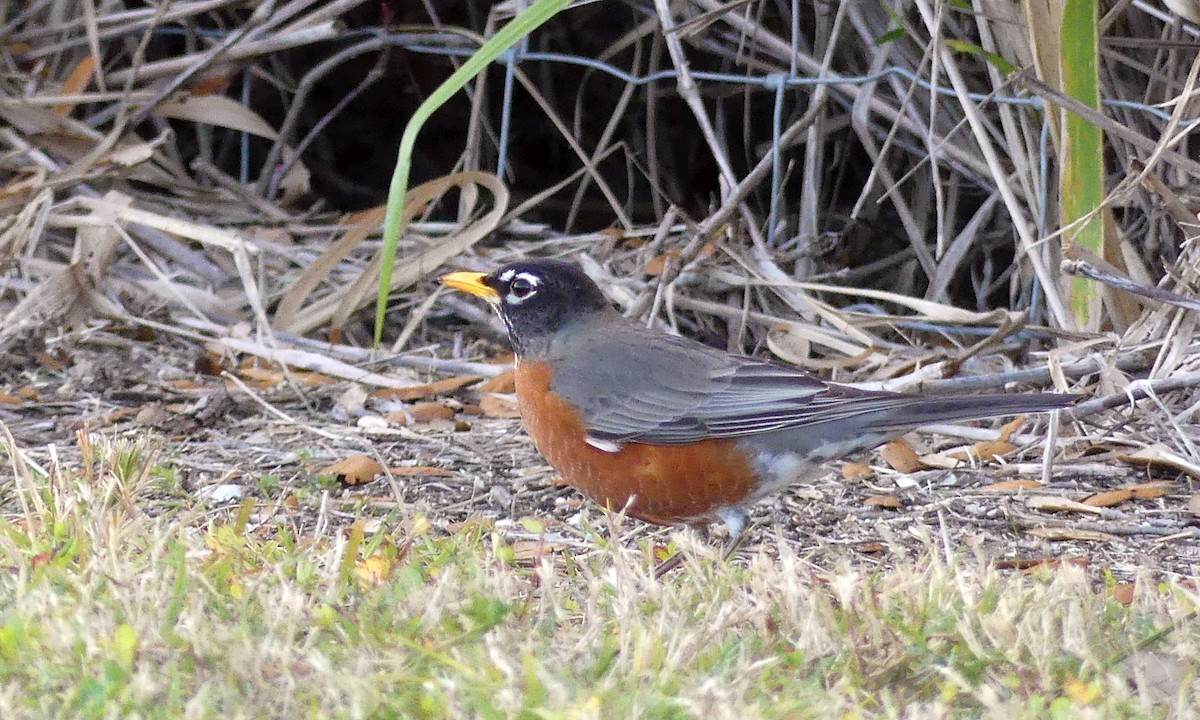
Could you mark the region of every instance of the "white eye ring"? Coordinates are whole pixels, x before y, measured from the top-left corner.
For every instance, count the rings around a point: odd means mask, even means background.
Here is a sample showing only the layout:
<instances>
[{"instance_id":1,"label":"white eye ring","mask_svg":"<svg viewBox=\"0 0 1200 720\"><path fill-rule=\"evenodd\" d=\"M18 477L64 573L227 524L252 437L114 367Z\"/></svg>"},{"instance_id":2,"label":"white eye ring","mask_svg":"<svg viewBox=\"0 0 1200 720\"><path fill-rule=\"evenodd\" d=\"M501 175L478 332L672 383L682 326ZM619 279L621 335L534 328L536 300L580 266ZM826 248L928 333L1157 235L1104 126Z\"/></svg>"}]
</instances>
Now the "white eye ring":
<instances>
[{"instance_id":1,"label":"white eye ring","mask_svg":"<svg viewBox=\"0 0 1200 720\"><path fill-rule=\"evenodd\" d=\"M506 297L506 301L511 304L519 304L536 293L537 289L540 284L540 280L536 276L526 273L521 273L510 281L508 287L508 293Z\"/></svg>"}]
</instances>

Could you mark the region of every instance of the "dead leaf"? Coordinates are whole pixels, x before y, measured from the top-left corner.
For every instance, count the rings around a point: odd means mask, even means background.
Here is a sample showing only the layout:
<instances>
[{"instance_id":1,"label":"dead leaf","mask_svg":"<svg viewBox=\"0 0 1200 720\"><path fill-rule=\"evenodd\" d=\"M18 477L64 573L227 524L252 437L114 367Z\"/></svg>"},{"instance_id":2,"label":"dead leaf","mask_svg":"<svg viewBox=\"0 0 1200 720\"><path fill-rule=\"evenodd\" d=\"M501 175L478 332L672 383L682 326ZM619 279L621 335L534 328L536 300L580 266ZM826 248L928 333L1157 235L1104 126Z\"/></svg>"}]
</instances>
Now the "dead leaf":
<instances>
[{"instance_id":1,"label":"dead leaf","mask_svg":"<svg viewBox=\"0 0 1200 720\"><path fill-rule=\"evenodd\" d=\"M1133 499L1134 495L1133 491L1126 487L1101 492L1094 494L1083 500L1083 503L1090 506L1102 508L1114 506L1127 501Z\"/></svg>"},{"instance_id":2,"label":"dead leaf","mask_svg":"<svg viewBox=\"0 0 1200 720\"><path fill-rule=\"evenodd\" d=\"M844 481L849 482L861 482L873 477L875 473L868 464L859 462L845 462L842 467L842 476Z\"/></svg>"},{"instance_id":3,"label":"dead leaf","mask_svg":"<svg viewBox=\"0 0 1200 720\"><path fill-rule=\"evenodd\" d=\"M1009 442L1013 434L1018 430L1027 422L1025 416L1020 416L1002 426L999 432L998 441Z\"/></svg>"},{"instance_id":4,"label":"dead leaf","mask_svg":"<svg viewBox=\"0 0 1200 720\"><path fill-rule=\"evenodd\" d=\"M508 397L492 393L488 393L481 399L480 406L485 416L493 418L519 418L520 414L518 406L515 400Z\"/></svg>"},{"instance_id":5,"label":"dead leaf","mask_svg":"<svg viewBox=\"0 0 1200 720\"><path fill-rule=\"evenodd\" d=\"M483 376L473 375L448 378L425 384L400 388L381 388L370 391L370 397L379 400L412 401L450 393L477 382L481 380Z\"/></svg>"},{"instance_id":6,"label":"dead leaf","mask_svg":"<svg viewBox=\"0 0 1200 720\"><path fill-rule=\"evenodd\" d=\"M1128 486L1133 492L1135 499L1156 499L1167 495L1174 486L1174 483L1170 481L1151 481L1147 482L1133 484Z\"/></svg>"},{"instance_id":7,"label":"dead leaf","mask_svg":"<svg viewBox=\"0 0 1200 720\"><path fill-rule=\"evenodd\" d=\"M886 551L886 547L882 543L876 542L867 542L857 547L861 553L872 554L882 553Z\"/></svg>"},{"instance_id":8,"label":"dead leaf","mask_svg":"<svg viewBox=\"0 0 1200 720\"><path fill-rule=\"evenodd\" d=\"M63 84L61 91L62 95L76 95L82 93L87 87L93 76L96 64L93 55L87 55L80 60L71 71ZM73 111L75 104L63 104L52 107L53 112L61 116L65 117Z\"/></svg>"},{"instance_id":9,"label":"dead leaf","mask_svg":"<svg viewBox=\"0 0 1200 720\"><path fill-rule=\"evenodd\" d=\"M1092 506L1063 497L1047 495L1031 495L1025 498L1026 506L1031 509L1046 512L1073 512L1098 515L1104 511L1100 508Z\"/></svg>"},{"instance_id":10,"label":"dead leaf","mask_svg":"<svg viewBox=\"0 0 1200 720\"><path fill-rule=\"evenodd\" d=\"M288 374L290 380L304 387L317 387L331 385L341 382L338 379L322 373L310 371L290 370Z\"/></svg>"},{"instance_id":11,"label":"dead leaf","mask_svg":"<svg viewBox=\"0 0 1200 720\"><path fill-rule=\"evenodd\" d=\"M103 157L101 161L112 163L118 166L128 168L150 160L154 155L156 147L153 142L144 142L140 143L129 144L114 150Z\"/></svg>"},{"instance_id":12,"label":"dead leaf","mask_svg":"<svg viewBox=\"0 0 1200 720\"><path fill-rule=\"evenodd\" d=\"M394 572L397 564L394 558L377 553L355 564L354 571L359 580L365 585L372 586L379 585L390 579Z\"/></svg>"},{"instance_id":13,"label":"dead leaf","mask_svg":"<svg viewBox=\"0 0 1200 720\"><path fill-rule=\"evenodd\" d=\"M1167 446L1159 444L1147 447L1130 454L1119 455L1119 460L1141 467L1173 470L1191 475L1193 477L1200 478L1200 465L1190 461L1171 450Z\"/></svg>"},{"instance_id":14,"label":"dead leaf","mask_svg":"<svg viewBox=\"0 0 1200 720\"><path fill-rule=\"evenodd\" d=\"M1152 481L1150 482L1131 484L1095 494L1087 498L1082 502L1097 507L1110 507L1134 499L1156 499L1164 496L1172 489L1173 483L1165 481Z\"/></svg>"},{"instance_id":15,"label":"dead leaf","mask_svg":"<svg viewBox=\"0 0 1200 720\"><path fill-rule=\"evenodd\" d=\"M952 470L962 467L965 463L964 459L953 457L943 453L928 453L919 456L920 463L925 468Z\"/></svg>"},{"instance_id":16,"label":"dead leaf","mask_svg":"<svg viewBox=\"0 0 1200 720\"><path fill-rule=\"evenodd\" d=\"M902 506L900 499L892 495L871 495L864 499L864 505L871 507L876 507L888 509L900 509Z\"/></svg>"},{"instance_id":17,"label":"dead leaf","mask_svg":"<svg viewBox=\"0 0 1200 720\"><path fill-rule=\"evenodd\" d=\"M378 475L384 473L384 468L373 458L364 454L353 454L320 470L318 474L333 474L342 482L348 485L357 485L370 482Z\"/></svg>"},{"instance_id":18,"label":"dead leaf","mask_svg":"<svg viewBox=\"0 0 1200 720\"><path fill-rule=\"evenodd\" d=\"M1109 594L1112 599L1124 606L1128 606L1132 604L1135 592L1135 583L1122 582L1124 583L1118 583L1109 589Z\"/></svg>"},{"instance_id":19,"label":"dead leaf","mask_svg":"<svg viewBox=\"0 0 1200 720\"><path fill-rule=\"evenodd\" d=\"M277 139L277 132L256 112L227 96L214 94L198 96L184 93L175 96L159 105L156 110L160 116L181 120L213 125L247 133L271 140Z\"/></svg>"},{"instance_id":20,"label":"dead leaf","mask_svg":"<svg viewBox=\"0 0 1200 720\"><path fill-rule=\"evenodd\" d=\"M391 423L402 426L410 423L417 424L423 424L439 420L452 420L455 415L454 409L441 403L429 402L415 404L409 407L387 414L387 420Z\"/></svg>"},{"instance_id":21,"label":"dead leaf","mask_svg":"<svg viewBox=\"0 0 1200 720\"><path fill-rule=\"evenodd\" d=\"M274 368L254 367L248 367L244 366L236 371L236 375L249 386L258 389L269 389L277 387L284 382L285 377L282 372ZM227 380L227 386L236 388L236 383Z\"/></svg>"},{"instance_id":22,"label":"dead leaf","mask_svg":"<svg viewBox=\"0 0 1200 720\"><path fill-rule=\"evenodd\" d=\"M912 447L902 439L896 439L886 444L881 450L881 455L891 468L902 473L913 473L924 467Z\"/></svg>"},{"instance_id":23,"label":"dead leaf","mask_svg":"<svg viewBox=\"0 0 1200 720\"><path fill-rule=\"evenodd\" d=\"M203 96L221 93L229 87L231 83L230 78L224 75L214 74L200 79L189 87L189 93L193 96Z\"/></svg>"},{"instance_id":24,"label":"dead leaf","mask_svg":"<svg viewBox=\"0 0 1200 720\"><path fill-rule=\"evenodd\" d=\"M515 393L515 371L510 370L487 380L480 385L479 389L484 392L507 394Z\"/></svg>"},{"instance_id":25,"label":"dead leaf","mask_svg":"<svg viewBox=\"0 0 1200 720\"><path fill-rule=\"evenodd\" d=\"M648 261L643 270L645 275L653 277L661 275L666 268L668 261L673 260L679 256L680 250L677 249L668 251L657 256ZM697 259L703 259L712 256L715 252L715 246L710 242L704 245L699 251L696 256Z\"/></svg>"},{"instance_id":26,"label":"dead leaf","mask_svg":"<svg viewBox=\"0 0 1200 720\"><path fill-rule=\"evenodd\" d=\"M985 462L1016 450L1016 446L1005 440L980 441L972 446L969 451L961 451L948 453L949 457L966 462Z\"/></svg>"},{"instance_id":27,"label":"dead leaf","mask_svg":"<svg viewBox=\"0 0 1200 720\"><path fill-rule=\"evenodd\" d=\"M1196 493L1190 498L1186 506L1187 511L1193 515L1200 516L1200 493Z\"/></svg>"},{"instance_id":28,"label":"dead leaf","mask_svg":"<svg viewBox=\"0 0 1200 720\"><path fill-rule=\"evenodd\" d=\"M979 488L979 491L1002 494L1006 493L1013 494L1026 490L1041 488L1042 484L1037 481L1026 479L1010 480L993 483Z\"/></svg>"}]
</instances>

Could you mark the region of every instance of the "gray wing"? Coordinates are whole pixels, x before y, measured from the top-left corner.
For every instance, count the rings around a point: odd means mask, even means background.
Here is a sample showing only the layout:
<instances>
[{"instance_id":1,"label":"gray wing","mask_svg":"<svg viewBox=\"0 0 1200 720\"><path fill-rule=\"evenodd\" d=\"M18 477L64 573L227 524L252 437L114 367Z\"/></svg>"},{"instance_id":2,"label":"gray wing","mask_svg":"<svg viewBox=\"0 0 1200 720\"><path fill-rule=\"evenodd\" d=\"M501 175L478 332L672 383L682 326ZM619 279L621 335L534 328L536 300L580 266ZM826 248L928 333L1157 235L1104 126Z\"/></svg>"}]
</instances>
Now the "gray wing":
<instances>
[{"instance_id":1,"label":"gray wing","mask_svg":"<svg viewBox=\"0 0 1200 720\"><path fill-rule=\"evenodd\" d=\"M582 338L570 349L574 362L564 363L553 379L552 389L582 410L591 439L607 443L639 442L662 445L679 445L716 437L737 437L808 425L819 425L896 403L897 398L888 394L875 394L827 384L802 371L725 353L684 339L653 333L637 326L627 325L621 327L622 344L594 343Z\"/></svg>"}]
</instances>

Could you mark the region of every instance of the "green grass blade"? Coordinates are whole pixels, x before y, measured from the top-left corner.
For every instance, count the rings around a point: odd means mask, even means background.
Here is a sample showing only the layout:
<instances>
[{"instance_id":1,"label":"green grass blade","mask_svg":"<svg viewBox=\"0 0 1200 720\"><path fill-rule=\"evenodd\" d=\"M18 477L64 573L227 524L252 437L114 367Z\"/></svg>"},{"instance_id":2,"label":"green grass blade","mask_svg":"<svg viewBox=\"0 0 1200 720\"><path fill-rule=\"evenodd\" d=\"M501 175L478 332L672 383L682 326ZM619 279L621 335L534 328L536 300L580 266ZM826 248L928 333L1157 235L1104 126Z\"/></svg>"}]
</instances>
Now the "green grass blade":
<instances>
[{"instance_id":1,"label":"green grass blade","mask_svg":"<svg viewBox=\"0 0 1200 720\"><path fill-rule=\"evenodd\" d=\"M374 340L376 346L380 345L396 250L401 229L401 222L411 163L411 158L417 134L432 114L506 50L569 5L572 0L538 0L524 12L518 15L486 42L470 57L418 107L406 126L400 142L396 167L390 184L383 238L381 272L377 298Z\"/></svg>"},{"instance_id":2,"label":"green grass blade","mask_svg":"<svg viewBox=\"0 0 1200 720\"><path fill-rule=\"evenodd\" d=\"M1105 257L1103 217L1097 210L1103 202L1104 184L1103 137L1099 128L1073 113L1067 113L1063 137L1064 156L1061 170L1060 195L1063 227L1074 228L1067 233L1067 240L1083 247L1099 257ZM1095 109L1100 108L1098 24L1098 0L1066 0L1061 35L1061 54L1064 89L1067 94ZM1071 303L1077 319L1086 326L1098 289L1094 284L1082 278L1075 278L1072 285Z\"/></svg>"}]
</instances>

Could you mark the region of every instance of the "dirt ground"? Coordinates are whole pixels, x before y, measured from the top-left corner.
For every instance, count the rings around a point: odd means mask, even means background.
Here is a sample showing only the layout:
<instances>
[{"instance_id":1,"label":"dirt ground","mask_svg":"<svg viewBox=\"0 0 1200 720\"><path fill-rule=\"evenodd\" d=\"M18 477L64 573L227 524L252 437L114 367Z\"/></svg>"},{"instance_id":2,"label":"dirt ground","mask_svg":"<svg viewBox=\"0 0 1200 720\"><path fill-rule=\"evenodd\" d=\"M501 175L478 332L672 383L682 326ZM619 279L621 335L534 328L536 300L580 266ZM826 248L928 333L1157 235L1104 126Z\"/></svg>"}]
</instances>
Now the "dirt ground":
<instances>
[{"instance_id":1,"label":"dirt ground","mask_svg":"<svg viewBox=\"0 0 1200 720\"><path fill-rule=\"evenodd\" d=\"M556 479L514 419L468 414L479 393L469 387L444 396L442 404L458 411L453 418L402 426L384 419L386 407L368 400L360 409L346 410L345 394L357 391L353 382L307 383L237 370L238 380L212 375L211 358L201 345L174 336L101 327L38 345L14 347L5 360L0 420L28 461L46 468L79 462L79 432L133 440L148 438L158 453L155 502L141 510L151 515L187 509L204 519L235 512L245 498L255 498L255 521L265 533L281 522L311 534L366 519L372 529L388 529L420 513L444 533L480 518L493 523L512 541L550 551L586 552L600 538L618 530L624 543L648 538L664 546L675 531L609 517ZM894 473L876 452L864 459L874 471L867 478L844 479L840 466L830 467L781 496L760 503L741 553L770 552L778 538L790 544L818 570L849 566L885 567L929 551L975 554L1016 570L1061 561L1094 568L1097 581L1125 580L1148 570L1154 576L1194 577L1200 564L1195 479L1164 466L1150 467L1104 455L1084 457L1066 441L1048 486L1016 489L1014 481L1040 478L1041 448L1025 448L981 467ZM332 463L358 453L374 456L393 473L362 484L347 485L320 472ZM1133 485L1135 496L1105 508L1078 503L1102 492ZM911 439L920 453L964 445L964 440L921 433ZM1128 407L1109 412L1102 421L1114 427L1131 412ZM1026 435L1044 432L1045 420L1021 428ZM712 529L710 541L723 542L722 529ZM1144 402L1135 412L1158 412Z\"/></svg>"}]
</instances>

